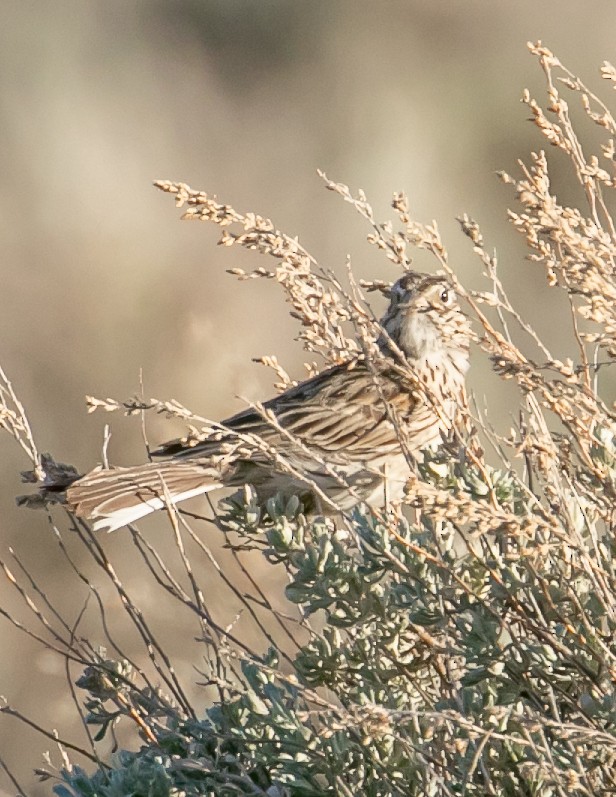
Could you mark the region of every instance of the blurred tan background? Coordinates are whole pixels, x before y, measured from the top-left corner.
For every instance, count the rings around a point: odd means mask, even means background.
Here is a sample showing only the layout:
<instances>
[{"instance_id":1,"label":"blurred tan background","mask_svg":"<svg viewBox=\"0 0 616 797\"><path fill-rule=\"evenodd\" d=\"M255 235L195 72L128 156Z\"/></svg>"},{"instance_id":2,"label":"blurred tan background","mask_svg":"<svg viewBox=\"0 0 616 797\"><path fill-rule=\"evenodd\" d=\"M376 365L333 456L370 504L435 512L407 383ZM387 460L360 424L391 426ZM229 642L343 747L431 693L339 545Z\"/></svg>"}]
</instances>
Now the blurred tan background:
<instances>
[{"instance_id":1,"label":"blurred tan background","mask_svg":"<svg viewBox=\"0 0 616 797\"><path fill-rule=\"evenodd\" d=\"M196 412L218 419L243 406L235 395L263 398L271 392L272 376L250 358L275 352L295 377L301 375L302 351L293 341L296 329L273 283L237 283L224 269L269 264L246 252L216 248L217 230L204 224L181 222L171 199L152 188L153 179L183 180L245 211L254 209L300 240L325 265L343 272L348 253L360 277L395 278L394 268L365 242L366 227L350 208L323 188L315 169L366 192L380 220L394 217L388 205L393 191L406 190L419 220L437 219L460 276L473 288L481 285L478 266L454 219L465 211L481 223L486 238L498 248L505 282L528 313L545 316L548 294L504 217L511 193L493 174L497 169L516 170L516 159L544 145L519 101L524 86L543 96L543 78L525 43L540 38L572 69L607 96L597 74L601 61L615 59L616 6L612 0L473 2L326 0L57 0L53 3L4 1L0 6L0 360L27 409L39 448L84 470L99 462L104 423L112 422L111 460L119 465L144 459L139 420L85 413L84 394L124 399L138 392L141 368L147 397L175 398ZM17 473L29 465L13 439L1 434L0 556L13 545L72 623L83 603L42 514L15 509L14 496L23 491ZM0 693L38 722L70 734L76 726L62 665L2 620L0 624ZM30 793L50 793L50 785L35 786L31 771L50 744L12 718L0 716L0 753ZM161 608L159 595L143 586L139 598L156 611L164 635L178 623L172 609ZM102 542L129 569L134 549L120 532ZM0 583L0 606L28 619L7 583ZM158 419L149 425L152 442L177 434L179 427ZM148 520L153 539L164 539L165 523ZM196 679L189 656L183 670L188 681ZM476 366L474 387L481 392L483 368ZM417 267L434 265L419 254Z\"/></svg>"}]
</instances>

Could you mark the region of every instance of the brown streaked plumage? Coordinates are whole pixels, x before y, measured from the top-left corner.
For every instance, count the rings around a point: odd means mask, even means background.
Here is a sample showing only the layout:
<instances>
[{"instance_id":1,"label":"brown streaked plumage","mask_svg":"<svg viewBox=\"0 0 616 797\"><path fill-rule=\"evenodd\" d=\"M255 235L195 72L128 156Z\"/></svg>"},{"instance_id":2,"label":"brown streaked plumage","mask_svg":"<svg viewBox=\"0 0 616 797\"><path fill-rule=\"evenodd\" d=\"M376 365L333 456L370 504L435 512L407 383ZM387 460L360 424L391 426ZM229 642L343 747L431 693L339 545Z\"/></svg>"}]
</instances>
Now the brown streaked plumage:
<instances>
[{"instance_id":1,"label":"brown streaked plumage","mask_svg":"<svg viewBox=\"0 0 616 797\"><path fill-rule=\"evenodd\" d=\"M320 511L346 510L362 501L377 506L401 497L410 473L409 458L434 445L451 429L464 397L464 377L468 366L469 326L458 306L453 288L444 277L408 272L391 288L389 307L381 322L385 332L378 341L383 355L368 363L363 356L325 371L263 404L265 410L274 416L274 424L256 410L249 409L222 422L219 429L201 440L176 440L166 443L153 453L162 460L129 468L96 469L74 483L67 491L67 502L78 516L94 521L95 528L117 529L165 505L219 488L253 484L262 503L277 492L300 495L307 506ZM405 367L400 368L399 351L406 357ZM272 458L272 449L284 460Z\"/></svg>"}]
</instances>

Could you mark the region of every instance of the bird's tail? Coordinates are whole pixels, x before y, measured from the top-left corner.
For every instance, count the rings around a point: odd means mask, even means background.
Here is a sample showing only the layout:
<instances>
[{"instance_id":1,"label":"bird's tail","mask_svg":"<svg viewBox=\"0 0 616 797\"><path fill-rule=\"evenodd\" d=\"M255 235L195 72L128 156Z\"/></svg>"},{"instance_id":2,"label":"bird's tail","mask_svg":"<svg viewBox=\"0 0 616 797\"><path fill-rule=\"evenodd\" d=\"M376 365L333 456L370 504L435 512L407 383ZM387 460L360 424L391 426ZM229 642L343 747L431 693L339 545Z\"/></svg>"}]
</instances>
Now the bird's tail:
<instances>
[{"instance_id":1,"label":"bird's tail","mask_svg":"<svg viewBox=\"0 0 616 797\"><path fill-rule=\"evenodd\" d=\"M171 503L175 504L194 496L205 493L223 486L219 473L215 468L203 463L173 460L159 463L155 462L140 466L105 469L97 468L73 483L67 490L67 503L77 516L94 522L94 529L106 529L111 532Z\"/></svg>"}]
</instances>

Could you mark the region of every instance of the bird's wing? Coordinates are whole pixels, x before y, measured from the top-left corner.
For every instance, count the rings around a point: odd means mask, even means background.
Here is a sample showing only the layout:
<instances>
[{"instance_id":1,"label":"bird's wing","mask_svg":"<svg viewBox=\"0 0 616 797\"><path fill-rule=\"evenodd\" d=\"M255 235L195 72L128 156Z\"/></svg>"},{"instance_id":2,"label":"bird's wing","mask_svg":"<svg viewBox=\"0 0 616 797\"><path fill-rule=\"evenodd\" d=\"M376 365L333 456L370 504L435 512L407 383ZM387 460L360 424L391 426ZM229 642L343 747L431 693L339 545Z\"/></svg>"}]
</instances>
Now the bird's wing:
<instances>
[{"instance_id":1,"label":"bird's wing","mask_svg":"<svg viewBox=\"0 0 616 797\"><path fill-rule=\"evenodd\" d=\"M321 454L332 463L370 460L377 454L386 455L401 448L394 418L404 425L418 403L409 388L401 389L400 378L391 372L373 373L361 359L341 365L335 366L301 383L267 402L263 407L272 413L283 432L254 409L245 410L222 422L222 426L232 433L216 439L208 438L190 445L181 440L170 441L153 453L160 456L186 457L215 455L220 451L221 443L238 438L233 433L255 435L274 447L288 448L290 434L309 449Z\"/></svg>"}]
</instances>

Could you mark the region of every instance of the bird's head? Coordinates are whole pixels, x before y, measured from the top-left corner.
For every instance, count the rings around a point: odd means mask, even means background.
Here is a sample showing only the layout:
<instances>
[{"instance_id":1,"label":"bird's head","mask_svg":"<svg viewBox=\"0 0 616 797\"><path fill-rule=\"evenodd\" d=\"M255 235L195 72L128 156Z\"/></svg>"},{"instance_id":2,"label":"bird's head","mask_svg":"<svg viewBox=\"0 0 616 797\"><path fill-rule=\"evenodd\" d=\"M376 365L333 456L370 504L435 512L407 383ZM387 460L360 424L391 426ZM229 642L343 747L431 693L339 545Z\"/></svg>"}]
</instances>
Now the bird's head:
<instances>
[{"instance_id":1,"label":"bird's head","mask_svg":"<svg viewBox=\"0 0 616 797\"><path fill-rule=\"evenodd\" d=\"M389 292L390 304L380 323L387 333L378 341L385 351L388 347L388 335L409 360L435 359L441 356L455 357L459 367L468 367L468 355L470 336L470 327L467 319L460 309L454 288L447 278L441 275L429 275L409 270L394 284Z\"/></svg>"}]
</instances>

